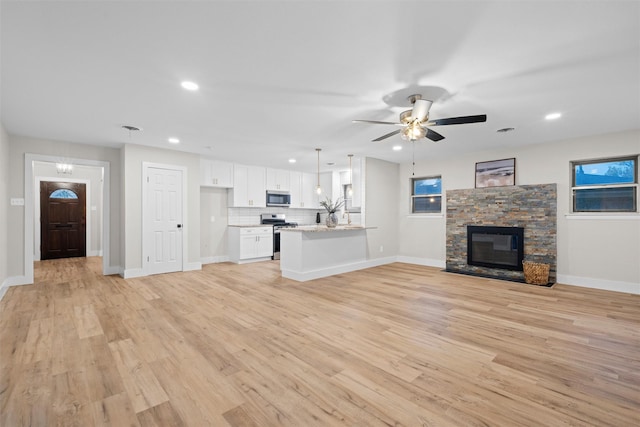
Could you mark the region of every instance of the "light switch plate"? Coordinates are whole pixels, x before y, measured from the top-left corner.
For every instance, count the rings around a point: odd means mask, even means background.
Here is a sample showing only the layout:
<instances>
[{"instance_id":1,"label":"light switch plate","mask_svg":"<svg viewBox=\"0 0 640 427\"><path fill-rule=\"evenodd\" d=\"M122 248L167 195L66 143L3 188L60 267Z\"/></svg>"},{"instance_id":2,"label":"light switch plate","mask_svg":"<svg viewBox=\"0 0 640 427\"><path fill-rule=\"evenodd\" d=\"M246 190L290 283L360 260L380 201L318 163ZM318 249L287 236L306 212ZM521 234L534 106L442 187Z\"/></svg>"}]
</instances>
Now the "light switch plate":
<instances>
[{"instance_id":1,"label":"light switch plate","mask_svg":"<svg viewBox=\"0 0 640 427\"><path fill-rule=\"evenodd\" d=\"M13 206L24 206L25 202L23 198L11 198L10 200L10 204Z\"/></svg>"}]
</instances>

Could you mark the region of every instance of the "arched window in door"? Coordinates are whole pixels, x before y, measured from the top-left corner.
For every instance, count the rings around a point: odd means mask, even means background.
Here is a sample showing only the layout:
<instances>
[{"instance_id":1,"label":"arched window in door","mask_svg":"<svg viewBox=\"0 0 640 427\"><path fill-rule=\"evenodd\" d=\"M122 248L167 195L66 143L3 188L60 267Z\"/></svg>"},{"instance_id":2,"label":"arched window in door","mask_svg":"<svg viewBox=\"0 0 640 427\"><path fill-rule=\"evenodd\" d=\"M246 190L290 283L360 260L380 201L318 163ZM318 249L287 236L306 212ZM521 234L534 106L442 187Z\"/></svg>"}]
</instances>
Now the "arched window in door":
<instances>
[{"instance_id":1,"label":"arched window in door","mask_svg":"<svg viewBox=\"0 0 640 427\"><path fill-rule=\"evenodd\" d=\"M51 193L49 197L52 199L78 199L78 197L76 193L71 190L67 189L57 189Z\"/></svg>"}]
</instances>

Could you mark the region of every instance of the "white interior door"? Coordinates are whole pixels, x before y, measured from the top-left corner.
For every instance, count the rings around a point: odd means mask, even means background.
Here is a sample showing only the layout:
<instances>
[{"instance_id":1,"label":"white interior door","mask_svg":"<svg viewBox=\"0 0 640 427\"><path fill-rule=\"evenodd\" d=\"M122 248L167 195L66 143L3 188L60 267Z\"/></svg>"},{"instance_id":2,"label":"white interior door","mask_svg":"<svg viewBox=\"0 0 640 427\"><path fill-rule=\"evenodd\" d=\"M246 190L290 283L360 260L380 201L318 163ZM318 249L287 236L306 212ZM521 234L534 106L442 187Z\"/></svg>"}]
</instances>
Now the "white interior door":
<instances>
[{"instance_id":1,"label":"white interior door","mask_svg":"<svg viewBox=\"0 0 640 427\"><path fill-rule=\"evenodd\" d=\"M178 170L155 167L146 167L145 172L146 176L145 203L143 207L143 219L145 223L143 229L145 230L143 254L146 274L156 274L179 271L183 271L183 208L182 204L183 198L182 171Z\"/></svg>"}]
</instances>

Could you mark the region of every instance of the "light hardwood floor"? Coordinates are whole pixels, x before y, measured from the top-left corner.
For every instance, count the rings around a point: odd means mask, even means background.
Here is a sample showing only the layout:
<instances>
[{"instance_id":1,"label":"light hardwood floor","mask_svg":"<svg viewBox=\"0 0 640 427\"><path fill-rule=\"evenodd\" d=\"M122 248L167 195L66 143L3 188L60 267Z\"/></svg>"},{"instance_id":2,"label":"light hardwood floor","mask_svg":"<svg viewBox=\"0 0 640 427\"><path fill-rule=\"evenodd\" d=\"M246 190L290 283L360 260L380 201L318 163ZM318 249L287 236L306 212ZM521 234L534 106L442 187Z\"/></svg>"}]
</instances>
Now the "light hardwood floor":
<instances>
[{"instance_id":1,"label":"light hardwood floor","mask_svg":"<svg viewBox=\"0 0 640 427\"><path fill-rule=\"evenodd\" d=\"M571 425L622 426L640 425L640 296L559 285L549 288L444 273L436 269L399 263L303 283L281 279L277 261L245 265L223 264L206 265L202 271L161 275L129 280L100 276L101 258L39 261L34 285L11 287L0 304L0 355L2 366L0 388L1 426L357 426Z\"/></svg>"}]
</instances>

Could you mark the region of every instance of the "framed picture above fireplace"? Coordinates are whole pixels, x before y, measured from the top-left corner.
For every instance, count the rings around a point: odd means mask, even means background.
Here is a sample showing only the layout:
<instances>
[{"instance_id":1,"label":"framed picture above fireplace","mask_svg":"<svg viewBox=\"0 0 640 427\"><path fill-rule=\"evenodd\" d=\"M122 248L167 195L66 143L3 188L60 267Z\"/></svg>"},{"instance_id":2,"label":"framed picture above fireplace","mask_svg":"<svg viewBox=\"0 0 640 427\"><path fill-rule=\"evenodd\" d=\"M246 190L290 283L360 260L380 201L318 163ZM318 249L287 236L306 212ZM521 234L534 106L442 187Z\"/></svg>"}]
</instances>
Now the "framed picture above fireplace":
<instances>
[{"instance_id":1,"label":"framed picture above fireplace","mask_svg":"<svg viewBox=\"0 0 640 427\"><path fill-rule=\"evenodd\" d=\"M515 185L515 158L505 159L481 162L477 162L475 166L475 188L479 188L501 186L506 186Z\"/></svg>"}]
</instances>

